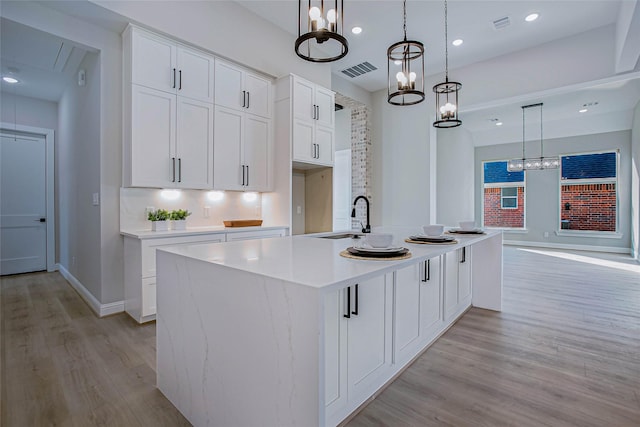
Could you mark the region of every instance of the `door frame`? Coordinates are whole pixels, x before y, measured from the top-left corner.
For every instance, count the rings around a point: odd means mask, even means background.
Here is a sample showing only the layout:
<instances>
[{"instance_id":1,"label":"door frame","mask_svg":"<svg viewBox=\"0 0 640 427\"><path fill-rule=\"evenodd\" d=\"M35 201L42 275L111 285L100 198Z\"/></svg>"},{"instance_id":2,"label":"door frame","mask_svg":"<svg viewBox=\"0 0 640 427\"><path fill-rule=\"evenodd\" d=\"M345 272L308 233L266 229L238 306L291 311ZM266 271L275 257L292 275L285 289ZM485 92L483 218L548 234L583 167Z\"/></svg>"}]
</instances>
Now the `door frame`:
<instances>
[{"instance_id":1,"label":"door frame","mask_svg":"<svg viewBox=\"0 0 640 427\"><path fill-rule=\"evenodd\" d=\"M54 137L55 131L52 129L21 125L12 123L0 122L0 132L4 134L29 134L44 137L45 141L45 158L46 196L46 264L48 272L57 271L58 267L55 260L55 240L56 233L55 224L54 181L55 177L54 168L55 164Z\"/></svg>"}]
</instances>

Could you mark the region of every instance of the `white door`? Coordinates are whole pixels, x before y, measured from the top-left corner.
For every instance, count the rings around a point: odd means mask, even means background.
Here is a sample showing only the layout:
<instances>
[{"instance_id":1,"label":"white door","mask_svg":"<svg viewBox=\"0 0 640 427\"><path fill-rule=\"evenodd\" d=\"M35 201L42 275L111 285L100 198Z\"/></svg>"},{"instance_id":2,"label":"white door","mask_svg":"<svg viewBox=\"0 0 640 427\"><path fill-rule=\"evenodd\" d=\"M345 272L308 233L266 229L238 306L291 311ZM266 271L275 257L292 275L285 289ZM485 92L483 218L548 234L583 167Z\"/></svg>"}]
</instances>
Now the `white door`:
<instances>
[{"instance_id":1,"label":"white door","mask_svg":"<svg viewBox=\"0 0 640 427\"><path fill-rule=\"evenodd\" d=\"M293 110L294 118L303 120L307 122L311 122L315 121L316 114L316 110L314 102L314 98L315 86L311 83L301 79L295 78L293 86Z\"/></svg>"},{"instance_id":2,"label":"white door","mask_svg":"<svg viewBox=\"0 0 640 427\"><path fill-rule=\"evenodd\" d=\"M298 119L294 119L293 130L293 160L308 162L315 162L314 158L315 152L313 143L315 127L313 123L308 121Z\"/></svg>"},{"instance_id":3,"label":"white door","mask_svg":"<svg viewBox=\"0 0 640 427\"><path fill-rule=\"evenodd\" d=\"M334 130L335 129L321 126L316 126L315 133L315 140L316 146L315 159L314 163L329 165L333 165L334 147Z\"/></svg>"},{"instance_id":4,"label":"white door","mask_svg":"<svg viewBox=\"0 0 640 427\"><path fill-rule=\"evenodd\" d=\"M351 207L351 149L335 151L335 161L333 173L333 231L351 230L351 225L350 209Z\"/></svg>"},{"instance_id":5,"label":"white door","mask_svg":"<svg viewBox=\"0 0 640 427\"><path fill-rule=\"evenodd\" d=\"M213 102L214 92L214 58L197 51L182 47L179 47L177 51L178 72L177 79L177 83L178 95L207 102Z\"/></svg>"},{"instance_id":6,"label":"white door","mask_svg":"<svg viewBox=\"0 0 640 427\"><path fill-rule=\"evenodd\" d=\"M138 29L133 29L132 83L143 85L147 87L169 92L175 93L177 88L176 51L176 47L174 43L169 40L162 38Z\"/></svg>"},{"instance_id":7,"label":"white door","mask_svg":"<svg viewBox=\"0 0 640 427\"><path fill-rule=\"evenodd\" d=\"M245 184L248 189L259 191L265 191L269 189L269 184L270 160L269 151L270 120L248 114L245 117L243 145L243 155L244 163L247 169L245 175Z\"/></svg>"},{"instance_id":8,"label":"white door","mask_svg":"<svg viewBox=\"0 0 640 427\"><path fill-rule=\"evenodd\" d=\"M334 124L335 110L334 93L330 90L318 87L315 93L315 105L317 106L315 118L319 124L333 128Z\"/></svg>"},{"instance_id":9,"label":"white door","mask_svg":"<svg viewBox=\"0 0 640 427\"><path fill-rule=\"evenodd\" d=\"M215 113L214 140L214 165L213 169L214 177L214 188L220 190L242 190L244 174L242 160L241 146L243 135L243 123L244 113L231 109L219 106L215 106Z\"/></svg>"},{"instance_id":10,"label":"white door","mask_svg":"<svg viewBox=\"0 0 640 427\"><path fill-rule=\"evenodd\" d=\"M215 104L239 110L246 108L246 91L244 94L242 89L243 81L243 71L231 65L216 59L215 64Z\"/></svg>"},{"instance_id":11,"label":"white door","mask_svg":"<svg viewBox=\"0 0 640 427\"><path fill-rule=\"evenodd\" d=\"M245 76L245 89L247 93L247 102L246 107L250 113L256 114L267 118L271 117L271 82L261 77L246 73Z\"/></svg>"},{"instance_id":12,"label":"white door","mask_svg":"<svg viewBox=\"0 0 640 427\"><path fill-rule=\"evenodd\" d=\"M0 145L0 274L4 275L46 270L46 146L44 137L9 136L2 134Z\"/></svg>"}]
</instances>

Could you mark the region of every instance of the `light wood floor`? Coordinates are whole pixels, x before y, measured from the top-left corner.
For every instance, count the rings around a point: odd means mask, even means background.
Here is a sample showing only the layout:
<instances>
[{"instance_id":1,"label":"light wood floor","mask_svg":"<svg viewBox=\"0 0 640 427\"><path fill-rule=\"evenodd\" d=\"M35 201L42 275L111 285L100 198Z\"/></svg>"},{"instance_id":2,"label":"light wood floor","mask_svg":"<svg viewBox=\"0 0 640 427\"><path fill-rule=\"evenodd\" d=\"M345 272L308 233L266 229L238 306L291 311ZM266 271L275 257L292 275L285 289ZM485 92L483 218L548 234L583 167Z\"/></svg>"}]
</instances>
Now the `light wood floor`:
<instances>
[{"instance_id":1,"label":"light wood floor","mask_svg":"<svg viewBox=\"0 0 640 427\"><path fill-rule=\"evenodd\" d=\"M640 267L627 257L580 252L575 259L562 258L564 252L534 251L505 247L504 284L504 306L501 314L473 308L381 394L348 423L349 427L376 426L617 426L640 427ZM40 273L0 278L0 374L1 388L0 423L3 427L42 426L172 426L190 425L155 388L155 324L140 326L124 314L98 319L58 273Z\"/></svg>"}]
</instances>

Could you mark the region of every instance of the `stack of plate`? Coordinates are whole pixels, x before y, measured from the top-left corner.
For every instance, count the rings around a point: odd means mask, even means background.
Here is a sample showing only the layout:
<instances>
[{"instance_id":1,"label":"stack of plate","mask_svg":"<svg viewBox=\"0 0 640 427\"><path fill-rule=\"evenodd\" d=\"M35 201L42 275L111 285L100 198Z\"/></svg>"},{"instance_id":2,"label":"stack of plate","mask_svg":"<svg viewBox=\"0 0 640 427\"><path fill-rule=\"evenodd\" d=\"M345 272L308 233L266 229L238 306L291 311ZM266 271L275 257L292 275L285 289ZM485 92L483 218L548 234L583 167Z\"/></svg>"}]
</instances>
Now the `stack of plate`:
<instances>
[{"instance_id":1,"label":"stack of plate","mask_svg":"<svg viewBox=\"0 0 640 427\"><path fill-rule=\"evenodd\" d=\"M449 243L455 241L454 237L448 236L428 236L420 234L421 235L415 235L409 236L410 240L418 242L433 243Z\"/></svg>"},{"instance_id":2,"label":"stack of plate","mask_svg":"<svg viewBox=\"0 0 640 427\"><path fill-rule=\"evenodd\" d=\"M483 234L485 233L483 229L477 228L476 229L464 230L459 228L449 229L448 233L457 234Z\"/></svg>"},{"instance_id":3,"label":"stack of plate","mask_svg":"<svg viewBox=\"0 0 640 427\"><path fill-rule=\"evenodd\" d=\"M347 252L353 255L364 257L381 258L388 258L400 256L404 255L410 251L406 248L402 247L376 248L362 248L348 247Z\"/></svg>"}]
</instances>

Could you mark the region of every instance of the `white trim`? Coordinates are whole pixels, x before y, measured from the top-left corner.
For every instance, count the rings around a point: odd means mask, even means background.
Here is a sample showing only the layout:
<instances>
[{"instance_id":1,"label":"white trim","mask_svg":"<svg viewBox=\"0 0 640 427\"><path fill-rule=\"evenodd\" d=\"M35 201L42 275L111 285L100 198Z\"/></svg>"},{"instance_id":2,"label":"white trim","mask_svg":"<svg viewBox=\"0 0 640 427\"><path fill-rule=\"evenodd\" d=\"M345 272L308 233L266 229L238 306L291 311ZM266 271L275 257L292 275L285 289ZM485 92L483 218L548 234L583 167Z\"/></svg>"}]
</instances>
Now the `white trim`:
<instances>
[{"instance_id":1,"label":"white trim","mask_svg":"<svg viewBox=\"0 0 640 427\"><path fill-rule=\"evenodd\" d=\"M562 185L581 185L604 184L617 184L617 177L611 178L598 178L576 179L564 179L563 180L561 176L560 183Z\"/></svg>"},{"instance_id":2,"label":"white trim","mask_svg":"<svg viewBox=\"0 0 640 427\"><path fill-rule=\"evenodd\" d=\"M518 228L498 227L486 227L487 229L491 229L502 230L504 234L505 233L524 234L528 234L529 230L525 228Z\"/></svg>"},{"instance_id":3,"label":"white trim","mask_svg":"<svg viewBox=\"0 0 640 427\"><path fill-rule=\"evenodd\" d=\"M591 238L618 239L622 238L624 234L617 232L600 231L582 230L561 230L563 229L553 232L558 236L570 237Z\"/></svg>"},{"instance_id":4,"label":"white trim","mask_svg":"<svg viewBox=\"0 0 640 427\"><path fill-rule=\"evenodd\" d=\"M517 181L519 182L515 182L493 183L484 183L484 189L491 188L499 188L520 187L525 187L525 181Z\"/></svg>"},{"instance_id":5,"label":"white trim","mask_svg":"<svg viewBox=\"0 0 640 427\"><path fill-rule=\"evenodd\" d=\"M45 168L46 180L46 257L47 271L52 272L57 270L55 258L55 244L56 240L55 217L55 203L54 199L55 195L54 188L55 179L54 170L55 166L54 133L53 129L28 126L4 122L0 122L0 131L10 133L25 133L43 136L45 140L46 162Z\"/></svg>"},{"instance_id":6,"label":"white trim","mask_svg":"<svg viewBox=\"0 0 640 427\"><path fill-rule=\"evenodd\" d=\"M105 304L101 304L95 296L76 278L63 266L58 264L57 266L62 275L78 293L84 301L85 301L98 317L102 317L113 314L124 312L124 301L118 301Z\"/></svg>"},{"instance_id":7,"label":"white trim","mask_svg":"<svg viewBox=\"0 0 640 427\"><path fill-rule=\"evenodd\" d=\"M503 245L507 245L529 247L537 247L553 249L578 250L584 251L601 252L626 254L631 254L631 248L611 247L603 246L585 245L565 244L523 241L503 240Z\"/></svg>"}]
</instances>

